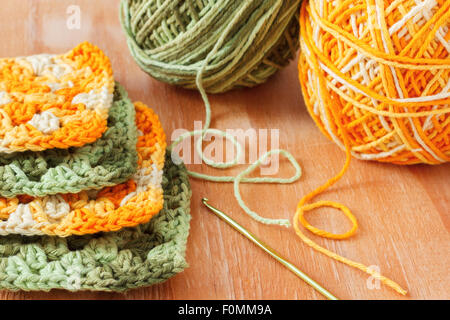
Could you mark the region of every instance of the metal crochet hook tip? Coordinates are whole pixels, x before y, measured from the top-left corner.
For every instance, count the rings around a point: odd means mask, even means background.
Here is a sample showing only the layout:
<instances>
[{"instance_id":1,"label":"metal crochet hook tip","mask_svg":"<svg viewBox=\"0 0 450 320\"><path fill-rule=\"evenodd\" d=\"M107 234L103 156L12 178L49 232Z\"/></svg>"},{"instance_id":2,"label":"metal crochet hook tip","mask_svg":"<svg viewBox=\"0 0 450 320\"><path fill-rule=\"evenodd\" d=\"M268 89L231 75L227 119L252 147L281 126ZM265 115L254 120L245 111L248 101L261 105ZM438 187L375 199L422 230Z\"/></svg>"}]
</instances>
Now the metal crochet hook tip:
<instances>
[{"instance_id":1,"label":"metal crochet hook tip","mask_svg":"<svg viewBox=\"0 0 450 320\"><path fill-rule=\"evenodd\" d=\"M295 266L290 262L281 256L279 253L259 239L226 214L218 209L210 205L207 198L203 198L202 203L210 210L231 226L266 252L292 272L325 297L330 300L340 300L324 288Z\"/></svg>"}]
</instances>

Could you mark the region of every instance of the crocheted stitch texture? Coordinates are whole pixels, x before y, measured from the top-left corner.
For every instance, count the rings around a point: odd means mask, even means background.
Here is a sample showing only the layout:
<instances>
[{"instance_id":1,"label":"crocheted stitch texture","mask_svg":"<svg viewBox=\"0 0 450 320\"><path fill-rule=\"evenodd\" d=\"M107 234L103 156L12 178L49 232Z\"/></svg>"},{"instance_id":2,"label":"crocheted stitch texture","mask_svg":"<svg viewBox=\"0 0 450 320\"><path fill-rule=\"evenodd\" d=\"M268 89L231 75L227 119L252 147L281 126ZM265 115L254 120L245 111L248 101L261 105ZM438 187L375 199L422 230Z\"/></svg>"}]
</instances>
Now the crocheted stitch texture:
<instances>
[{"instance_id":1,"label":"crocheted stitch texture","mask_svg":"<svg viewBox=\"0 0 450 320\"><path fill-rule=\"evenodd\" d=\"M111 187L107 187L99 191L91 190L73 194L61 194L37 198L31 198L27 196L8 199L0 197L0 235L14 234L31 235L57 235L62 237L89 234L104 231L116 231L124 227L129 227L148 222L151 218L161 210L163 205L163 192L161 186L162 173L166 145L164 132L157 116L150 108L138 102L134 104L136 109L136 122L139 132L137 145L138 157L138 171L128 182Z\"/></svg>"},{"instance_id":2,"label":"crocheted stitch texture","mask_svg":"<svg viewBox=\"0 0 450 320\"><path fill-rule=\"evenodd\" d=\"M100 138L107 127L108 110L111 106L113 98L114 84L112 68L109 60L101 50L86 41L64 55L52 55L44 54L25 57L0 59L0 153L22 152L27 150L38 151L55 148L67 148L73 146L82 146L87 143L91 143Z\"/></svg>"},{"instance_id":3,"label":"crocheted stitch texture","mask_svg":"<svg viewBox=\"0 0 450 320\"><path fill-rule=\"evenodd\" d=\"M184 270L187 265L185 259L186 243L189 231L191 191L185 166L171 163L170 154L166 160L162 185L164 189L164 209L148 223L134 228L126 228L118 232L103 233L98 236L74 236L66 238L44 236L38 237L22 237L15 235L0 237L0 289L48 291L52 289L108 291L120 291L150 285L164 281Z\"/></svg>"},{"instance_id":4,"label":"crocheted stitch texture","mask_svg":"<svg viewBox=\"0 0 450 320\"><path fill-rule=\"evenodd\" d=\"M59 193L75 193L90 189L99 189L103 187L110 186L125 182L137 170L137 153L136 149L137 135L137 130L135 122L135 109L126 92L120 85L116 84L113 107L109 110L108 129L99 140L79 148L55 149L38 152L27 151L22 153L7 154L0 156L0 195L4 197L12 197L23 194L42 197Z\"/></svg>"}]
</instances>

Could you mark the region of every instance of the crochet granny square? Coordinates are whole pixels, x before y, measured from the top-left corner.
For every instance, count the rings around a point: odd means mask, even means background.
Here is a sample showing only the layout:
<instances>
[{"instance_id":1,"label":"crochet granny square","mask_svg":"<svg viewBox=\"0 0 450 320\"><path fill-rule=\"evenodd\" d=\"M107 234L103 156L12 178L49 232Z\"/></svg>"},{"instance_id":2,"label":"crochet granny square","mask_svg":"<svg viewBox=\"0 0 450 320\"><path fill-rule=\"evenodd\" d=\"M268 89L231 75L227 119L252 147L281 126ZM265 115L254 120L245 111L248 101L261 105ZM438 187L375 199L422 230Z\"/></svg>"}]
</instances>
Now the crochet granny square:
<instances>
[{"instance_id":1,"label":"crochet granny square","mask_svg":"<svg viewBox=\"0 0 450 320\"><path fill-rule=\"evenodd\" d=\"M27 151L22 153L4 154L0 156L0 197L13 197L24 194L36 197L42 197L62 193L77 193L84 190L99 189L125 182L137 169L137 153L136 149L137 137L137 130L135 122L135 109L126 92L120 85L116 84L113 104L109 111L108 128L101 138L94 142L79 148L59 149L53 149L40 152Z\"/></svg>"},{"instance_id":2,"label":"crochet granny square","mask_svg":"<svg viewBox=\"0 0 450 320\"><path fill-rule=\"evenodd\" d=\"M113 98L114 84L112 68L109 60L101 50L86 41L64 55L55 55L43 54L25 57L0 59L0 153L22 152L27 150L38 151L55 148L79 147L99 139L107 127L108 110L111 106Z\"/></svg>"},{"instance_id":3,"label":"crochet granny square","mask_svg":"<svg viewBox=\"0 0 450 320\"><path fill-rule=\"evenodd\" d=\"M99 191L93 190L72 194L60 194L38 198L32 198L28 196L12 198L0 198L0 235L14 234L29 235L56 235L62 237L112 231L116 231L124 227L130 227L147 222L163 208L163 192L161 186L162 173L166 144L164 132L157 116L151 109L137 101L135 105L136 111L136 123L138 130L137 150L138 154L138 169L131 179L124 183L111 187L107 187Z\"/></svg>"},{"instance_id":4,"label":"crochet granny square","mask_svg":"<svg viewBox=\"0 0 450 320\"><path fill-rule=\"evenodd\" d=\"M126 228L120 231L88 236L74 236L66 238L44 236L38 237L22 237L15 235L0 237L0 288L9 290L46 291L53 289L64 289L72 291L88 290L97 291L124 291L128 289L146 286L163 282L186 268L185 254L190 218L189 212L191 192L187 172L184 165L174 165L169 154L166 159L162 184L164 191L164 209L148 223L134 228Z\"/></svg>"}]
</instances>

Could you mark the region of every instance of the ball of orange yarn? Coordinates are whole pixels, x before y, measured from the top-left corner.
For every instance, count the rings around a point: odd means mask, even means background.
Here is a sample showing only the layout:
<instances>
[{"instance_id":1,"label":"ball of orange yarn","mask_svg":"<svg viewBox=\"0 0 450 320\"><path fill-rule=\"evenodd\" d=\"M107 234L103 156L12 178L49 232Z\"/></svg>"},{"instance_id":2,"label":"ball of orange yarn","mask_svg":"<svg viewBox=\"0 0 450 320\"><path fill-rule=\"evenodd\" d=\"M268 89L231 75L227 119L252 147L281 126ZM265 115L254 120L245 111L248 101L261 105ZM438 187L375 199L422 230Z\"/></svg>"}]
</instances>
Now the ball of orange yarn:
<instances>
[{"instance_id":1,"label":"ball of orange yarn","mask_svg":"<svg viewBox=\"0 0 450 320\"><path fill-rule=\"evenodd\" d=\"M299 61L299 75L306 104L311 115L323 133L342 148L349 148L353 156L362 159L402 164L428 163L437 164L450 161L450 0L372 0L334 1L308 0L303 3L300 16L301 34L301 55Z\"/></svg>"}]
</instances>

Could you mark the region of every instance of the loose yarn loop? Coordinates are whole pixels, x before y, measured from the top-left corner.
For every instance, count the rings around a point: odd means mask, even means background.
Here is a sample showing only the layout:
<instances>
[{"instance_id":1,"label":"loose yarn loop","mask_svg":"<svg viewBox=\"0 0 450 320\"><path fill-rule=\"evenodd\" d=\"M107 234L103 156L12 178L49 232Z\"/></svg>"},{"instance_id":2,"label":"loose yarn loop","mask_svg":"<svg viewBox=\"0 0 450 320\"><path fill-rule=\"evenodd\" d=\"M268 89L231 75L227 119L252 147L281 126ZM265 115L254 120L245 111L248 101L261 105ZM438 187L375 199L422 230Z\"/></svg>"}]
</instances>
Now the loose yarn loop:
<instances>
[{"instance_id":1,"label":"loose yarn loop","mask_svg":"<svg viewBox=\"0 0 450 320\"><path fill-rule=\"evenodd\" d=\"M351 159L350 149L347 146L346 151L346 160L344 166L338 174L329 180L323 185L301 199L297 206L297 209L293 219L294 230L301 240L317 251L335 260L343 263L369 274L394 290L403 295L406 295L407 291L403 289L400 285L376 271L364 265L341 256L319 245L303 234L299 226L299 221L307 229L314 234L331 239L341 240L349 238L355 234L358 226L356 218L352 213L349 208L339 203L332 201L318 201L307 205L307 203L330 187L342 177L348 169ZM349 219L352 222L352 226L351 230L343 234L335 234L324 231L314 227L309 224L304 217L304 212L321 207L332 207L341 210ZM345 137L346 145L348 141Z\"/></svg>"},{"instance_id":2,"label":"loose yarn loop","mask_svg":"<svg viewBox=\"0 0 450 320\"><path fill-rule=\"evenodd\" d=\"M157 4L153 1L121 1L121 22L128 36L128 45L133 55L143 70L158 79L167 82L198 89L204 102L206 117L203 129L189 132L176 139L169 148L170 151L187 138L201 135L201 139L197 139L196 150L206 164L215 168L224 169L236 166L244 150L236 138L223 131L210 128L211 118L211 108L207 93L223 92L238 87L250 87L263 82L277 70L288 63L295 55L298 42L292 39L298 36L298 20L296 15L299 8L300 0L277 0L267 1L255 0L239 2L225 1L186 1L183 5L176 1L167 1ZM188 171L189 175L194 178L217 182L234 182L234 194L241 208L254 219L262 223L290 226L289 219L270 219L259 216L244 203L239 188L240 183L270 183L287 184L298 180L301 176L301 168L293 156L287 150L270 150L236 177L230 176L214 176ZM245 178L273 154L279 154L287 158L296 170L291 178ZM215 162L204 155L201 144L208 133L226 138L235 146L237 151L234 159L228 162ZM175 17L183 16L170 29L181 27L183 31L176 36L168 36L167 26L149 31L158 23L162 23L160 14L169 8ZM192 37L196 38L194 44L200 51L190 48ZM169 64L169 57L176 60L176 65ZM166 35L165 41L161 41L161 31ZM206 40L203 34L213 33ZM222 10L230 10L229 14L222 14ZM187 19L192 19L188 24L181 24ZM184 52L189 48L195 52ZM199 10L198 15L194 15L195 10ZM202 35L201 41L195 37ZM226 22L221 20L226 17Z\"/></svg>"},{"instance_id":3,"label":"loose yarn loop","mask_svg":"<svg viewBox=\"0 0 450 320\"><path fill-rule=\"evenodd\" d=\"M348 208L336 202L322 201L311 204L306 204L339 180L347 170L352 156L362 159L402 164L426 163L435 164L450 161L450 83L449 79L450 67L450 35L449 31L450 17L450 2L442 0L426 0L422 1L404 0L389 1L373 0L360 0L349 2L327 2L311 0L302 5L300 17L302 52L299 61L299 75L305 100L310 114L323 133L346 151L346 162L341 172L325 184L306 196L299 202L294 219L294 227L297 234L303 241L318 251L336 260L366 272L403 295L407 293L398 284L362 264L340 256L320 246L305 236L299 228L299 222L316 235L337 239L342 239L352 235L356 221ZM342 210L352 221L354 226L349 233L342 235L324 233L314 227L310 228L303 216L305 211L324 206L331 206Z\"/></svg>"},{"instance_id":4,"label":"loose yarn loop","mask_svg":"<svg viewBox=\"0 0 450 320\"><path fill-rule=\"evenodd\" d=\"M120 20L128 38L128 46L135 60L142 69L158 80L192 89L197 89L196 79L199 68L208 56L210 63L205 67L203 75L203 85L206 92L213 93L223 92L239 87L251 87L263 83L278 70L287 65L288 61L296 56L298 45L298 7L300 0L251 0L247 1L225 0L122 0ZM209 54L218 41L226 33L222 46L213 55Z\"/></svg>"}]
</instances>

